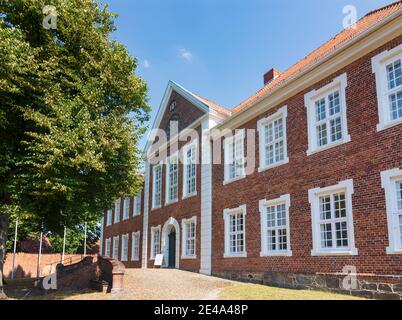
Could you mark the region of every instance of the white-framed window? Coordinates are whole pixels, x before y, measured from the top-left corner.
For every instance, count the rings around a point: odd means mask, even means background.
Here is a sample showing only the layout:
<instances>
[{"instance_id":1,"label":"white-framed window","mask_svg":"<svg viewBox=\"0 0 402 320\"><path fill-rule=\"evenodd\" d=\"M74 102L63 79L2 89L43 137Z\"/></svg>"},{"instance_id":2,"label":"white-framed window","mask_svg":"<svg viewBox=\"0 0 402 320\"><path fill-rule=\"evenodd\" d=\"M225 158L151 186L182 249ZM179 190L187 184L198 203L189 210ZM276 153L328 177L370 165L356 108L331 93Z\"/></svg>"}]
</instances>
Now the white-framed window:
<instances>
[{"instance_id":1,"label":"white-framed window","mask_svg":"<svg viewBox=\"0 0 402 320\"><path fill-rule=\"evenodd\" d=\"M130 199L131 198L127 197L124 199L123 212L123 220L125 220L129 219L129 215Z\"/></svg>"},{"instance_id":2,"label":"white-framed window","mask_svg":"<svg viewBox=\"0 0 402 320\"><path fill-rule=\"evenodd\" d=\"M345 180L336 185L323 188L309 189L309 201L311 206L313 239L313 246L312 255L357 255L357 250L355 243L352 208L352 194L354 193L353 180Z\"/></svg>"},{"instance_id":3,"label":"white-framed window","mask_svg":"<svg viewBox=\"0 0 402 320\"><path fill-rule=\"evenodd\" d=\"M128 247L129 235L127 234L123 235L122 236L122 248L121 257L121 261L128 261Z\"/></svg>"},{"instance_id":4,"label":"white-framed window","mask_svg":"<svg viewBox=\"0 0 402 320\"><path fill-rule=\"evenodd\" d=\"M110 226L112 223L112 210L110 209L106 211L108 212L107 213L106 226Z\"/></svg>"},{"instance_id":5,"label":"white-framed window","mask_svg":"<svg viewBox=\"0 0 402 320\"><path fill-rule=\"evenodd\" d=\"M194 217L193 217L189 219L183 219L182 222L182 232L183 236L182 245L182 259L192 259L196 258L196 227L197 219L195 215Z\"/></svg>"},{"instance_id":6,"label":"white-framed window","mask_svg":"<svg viewBox=\"0 0 402 320\"><path fill-rule=\"evenodd\" d=\"M134 211L133 209L134 214L132 215L137 216L141 215L141 202L142 192L140 191L134 198Z\"/></svg>"},{"instance_id":7,"label":"white-framed window","mask_svg":"<svg viewBox=\"0 0 402 320\"><path fill-rule=\"evenodd\" d=\"M114 236L113 239L113 246L112 259L118 259L119 247L119 236Z\"/></svg>"},{"instance_id":8,"label":"white-framed window","mask_svg":"<svg viewBox=\"0 0 402 320\"><path fill-rule=\"evenodd\" d=\"M261 231L261 256L291 256L290 231L289 215L290 199L290 195L286 194L277 199L269 200L260 200L259 204Z\"/></svg>"},{"instance_id":9,"label":"white-framed window","mask_svg":"<svg viewBox=\"0 0 402 320\"><path fill-rule=\"evenodd\" d=\"M153 209L160 208L162 204L162 166L163 165L159 164L153 167L153 188L152 201Z\"/></svg>"},{"instance_id":10,"label":"white-framed window","mask_svg":"<svg viewBox=\"0 0 402 320\"><path fill-rule=\"evenodd\" d=\"M259 149L260 163L259 172L266 170L270 168L284 164L289 162L287 151L286 125L287 113L287 105L281 108L274 114L258 121L257 125L259 134Z\"/></svg>"},{"instance_id":11,"label":"white-framed window","mask_svg":"<svg viewBox=\"0 0 402 320\"><path fill-rule=\"evenodd\" d=\"M246 246L246 231L245 226L247 210L246 209L246 204L239 207L232 209L225 209L223 214L224 218L225 236L225 251L224 256L225 258L238 257L247 257Z\"/></svg>"},{"instance_id":12,"label":"white-framed window","mask_svg":"<svg viewBox=\"0 0 402 320\"><path fill-rule=\"evenodd\" d=\"M176 153L168 158L167 160L166 181L166 202L167 204L175 202L178 200L178 172L179 168L178 161L178 153Z\"/></svg>"},{"instance_id":13,"label":"white-framed window","mask_svg":"<svg viewBox=\"0 0 402 320\"><path fill-rule=\"evenodd\" d=\"M196 140L191 143L184 146L183 149L183 198L187 198L193 196L197 194L196 185L196 174L197 144Z\"/></svg>"},{"instance_id":14,"label":"white-framed window","mask_svg":"<svg viewBox=\"0 0 402 320\"><path fill-rule=\"evenodd\" d=\"M334 79L331 83L320 89L311 91L305 95L305 104L307 109L308 131L308 143L309 147L307 153L309 155L319 151L323 150L348 142L352 139L348 133L347 122L346 90L347 84L347 74L345 73Z\"/></svg>"},{"instance_id":15,"label":"white-framed window","mask_svg":"<svg viewBox=\"0 0 402 320\"><path fill-rule=\"evenodd\" d=\"M386 249L387 254L402 254L402 169L397 168L381 172L381 178L382 186L385 192L386 207L387 213L388 234L389 240L389 245Z\"/></svg>"},{"instance_id":16,"label":"white-framed window","mask_svg":"<svg viewBox=\"0 0 402 320\"><path fill-rule=\"evenodd\" d=\"M116 223L120 222L120 213L121 199L119 199L115 202L114 217L114 223Z\"/></svg>"},{"instance_id":17,"label":"white-framed window","mask_svg":"<svg viewBox=\"0 0 402 320\"><path fill-rule=\"evenodd\" d=\"M161 227L159 224L159 226L151 228L151 255L150 259L153 260L155 259L156 255L160 254L161 252Z\"/></svg>"},{"instance_id":18,"label":"white-framed window","mask_svg":"<svg viewBox=\"0 0 402 320\"><path fill-rule=\"evenodd\" d=\"M105 241L105 257L111 258L109 257L111 257L110 253L111 245L111 238L107 238Z\"/></svg>"},{"instance_id":19,"label":"white-framed window","mask_svg":"<svg viewBox=\"0 0 402 320\"><path fill-rule=\"evenodd\" d=\"M378 103L379 123L376 130L380 131L398 124L402 123L402 44L390 50L385 51L377 55L372 58L372 68L376 78L377 98Z\"/></svg>"},{"instance_id":20,"label":"white-framed window","mask_svg":"<svg viewBox=\"0 0 402 320\"><path fill-rule=\"evenodd\" d=\"M241 179L245 177L245 171L244 164L245 166L244 151L244 140L245 138L244 129L237 131L234 136L228 137L224 139L224 184L226 184L236 180Z\"/></svg>"},{"instance_id":21,"label":"white-framed window","mask_svg":"<svg viewBox=\"0 0 402 320\"><path fill-rule=\"evenodd\" d=\"M140 240L140 231L138 231L132 233L132 239L131 256L131 260L134 261L139 261Z\"/></svg>"}]
</instances>

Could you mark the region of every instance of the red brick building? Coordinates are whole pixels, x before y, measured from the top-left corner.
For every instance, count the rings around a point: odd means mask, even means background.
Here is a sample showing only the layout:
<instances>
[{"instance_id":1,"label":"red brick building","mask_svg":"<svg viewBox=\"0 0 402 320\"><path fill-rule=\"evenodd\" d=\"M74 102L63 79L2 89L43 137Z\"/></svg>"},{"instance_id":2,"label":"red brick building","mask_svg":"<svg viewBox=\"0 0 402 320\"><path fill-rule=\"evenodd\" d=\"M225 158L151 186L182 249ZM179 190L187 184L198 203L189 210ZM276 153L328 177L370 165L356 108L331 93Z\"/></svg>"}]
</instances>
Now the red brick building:
<instances>
[{"instance_id":1,"label":"red brick building","mask_svg":"<svg viewBox=\"0 0 402 320\"><path fill-rule=\"evenodd\" d=\"M106 212L102 243L104 255L112 255L115 241L115 257L126 261L128 267L152 267L155 254L164 254L163 266L290 287L325 287L371 297L383 296L399 298L402 290L402 1L366 14L353 28L346 29L283 73L275 69L264 74L264 87L257 93L231 110L227 110L171 82L163 99L154 127L169 131L174 123L178 123L178 135L169 134L167 143L159 136L147 145L147 158L144 190L141 195L141 215L133 217L132 210L136 201L122 201L118 206L123 214L125 206L129 212L127 220L107 226L108 215L115 216L116 209ZM137 247L137 240L133 240L132 233L139 231L136 261L131 261L132 243ZM358 278L355 283L346 289L343 280L351 273ZM175 147L175 136L183 137Z\"/></svg>"}]
</instances>

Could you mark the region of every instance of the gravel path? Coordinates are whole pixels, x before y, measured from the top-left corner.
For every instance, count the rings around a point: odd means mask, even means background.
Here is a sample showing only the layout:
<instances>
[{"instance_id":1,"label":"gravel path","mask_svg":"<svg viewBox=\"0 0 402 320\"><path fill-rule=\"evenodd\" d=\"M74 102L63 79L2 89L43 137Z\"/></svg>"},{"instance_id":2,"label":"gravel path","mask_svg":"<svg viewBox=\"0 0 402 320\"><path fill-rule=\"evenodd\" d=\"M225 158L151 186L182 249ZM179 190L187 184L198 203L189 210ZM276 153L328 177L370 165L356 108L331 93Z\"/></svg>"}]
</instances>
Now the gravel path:
<instances>
[{"instance_id":1,"label":"gravel path","mask_svg":"<svg viewBox=\"0 0 402 320\"><path fill-rule=\"evenodd\" d=\"M194 273L171 269L126 269L124 282L125 290L121 293L114 294L109 298L116 299L141 299L145 300L150 299L155 300L191 300L195 299L204 300L211 300L216 299L222 288L233 285L233 281L226 280Z\"/></svg>"}]
</instances>

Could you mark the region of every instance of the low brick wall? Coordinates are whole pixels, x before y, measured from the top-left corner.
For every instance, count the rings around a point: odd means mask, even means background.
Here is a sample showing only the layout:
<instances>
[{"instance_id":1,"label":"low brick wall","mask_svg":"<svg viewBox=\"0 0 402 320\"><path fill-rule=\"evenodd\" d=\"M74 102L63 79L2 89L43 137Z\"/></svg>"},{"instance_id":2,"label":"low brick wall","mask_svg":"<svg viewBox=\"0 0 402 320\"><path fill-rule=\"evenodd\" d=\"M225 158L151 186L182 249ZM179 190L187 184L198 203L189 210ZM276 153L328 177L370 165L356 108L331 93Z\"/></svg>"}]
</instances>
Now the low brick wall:
<instances>
[{"instance_id":1,"label":"low brick wall","mask_svg":"<svg viewBox=\"0 0 402 320\"><path fill-rule=\"evenodd\" d=\"M243 272L239 273L231 272L214 272L213 275L219 277L228 279L265 285L270 286L294 289L321 290L342 294L347 294L370 299L387 300L402 300L402 275L385 275L357 274L356 285L353 289L345 289L343 283L347 274L323 274L325 273L309 274L275 273L271 272L267 273Z\"/></svg>"},{"instance_id":2,"label":"low brick wall","mask_svg":"<svg viewBox=\"0 0 402 320\"><path fill-rule=\"evenodd\" d=\"M21 253L17 253L15 257L15 263L14 278L35 278L37 271L37 264L38 254ZM57 264L61 263L62 255L60 254L42 254L41 257L40 272L41 272L40 276L43 277L55 272ZM11 253L7 253L4 266L4 277L10 279L12 274L13 254ZM83 258L83 255L65 255L64 264L69 265L75 263L79 261Z\"/></svg>"},{"instance_id":3,"label":"low brick wall","mask_svg":"<svg viewBox=\"0 0 402 320\"><path fill-rule=\"evenodd\" d=\"M79 290L89 288L91 287L91 282L96 279L100 277L100 270L97 261L97 257L87 256L80 262L69 265L65 265L59 264L57 267L57 290Z\"/></svg>"}]
</instances>

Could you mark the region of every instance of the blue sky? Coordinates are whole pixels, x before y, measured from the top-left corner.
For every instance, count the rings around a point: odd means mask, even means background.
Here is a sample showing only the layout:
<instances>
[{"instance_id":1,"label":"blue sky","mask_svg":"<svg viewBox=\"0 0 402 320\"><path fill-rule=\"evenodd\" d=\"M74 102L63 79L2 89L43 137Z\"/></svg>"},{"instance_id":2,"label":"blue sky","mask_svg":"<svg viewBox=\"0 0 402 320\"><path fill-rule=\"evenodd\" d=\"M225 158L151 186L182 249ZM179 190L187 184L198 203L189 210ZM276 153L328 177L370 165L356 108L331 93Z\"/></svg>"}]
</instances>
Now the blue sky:
<instances>
[{"instance_id":1,"label":"blue sky","mask_svg":"<svg viewBox=\"0 0 402 320\"><path fill-rule=\"evenodd\" d=\"M345 5L355 5L359 19L368 12L393 2L392 0L199 0L102 0L109 5L109 9L119 15L116 21L117 31L113 34L113 38L124 44L132 55L139 59L137 74L147 81L149 88L149 102L152 108L152 124L168 81L174 80L186 88L230 109L263 87L263 74L273 67L283 71L312 51L341 30L344 16L342 11ZM145 137L140 145L144 146Z\"/></svg>"}]
</instances>

